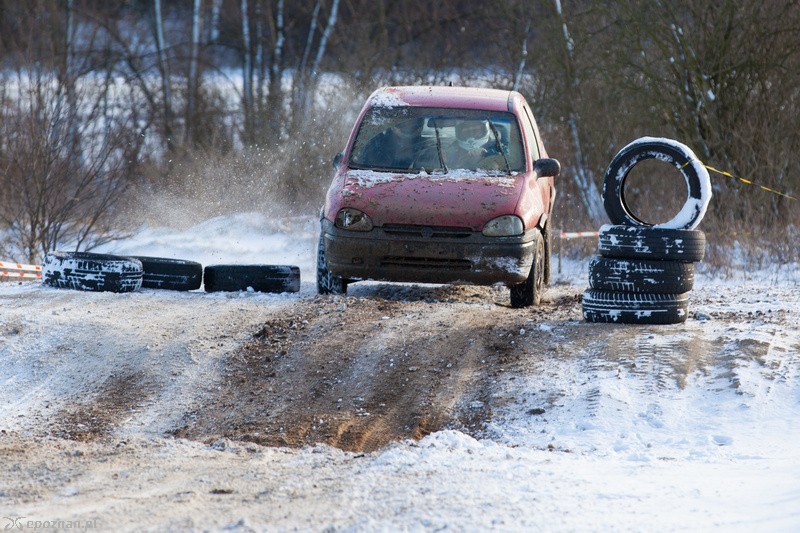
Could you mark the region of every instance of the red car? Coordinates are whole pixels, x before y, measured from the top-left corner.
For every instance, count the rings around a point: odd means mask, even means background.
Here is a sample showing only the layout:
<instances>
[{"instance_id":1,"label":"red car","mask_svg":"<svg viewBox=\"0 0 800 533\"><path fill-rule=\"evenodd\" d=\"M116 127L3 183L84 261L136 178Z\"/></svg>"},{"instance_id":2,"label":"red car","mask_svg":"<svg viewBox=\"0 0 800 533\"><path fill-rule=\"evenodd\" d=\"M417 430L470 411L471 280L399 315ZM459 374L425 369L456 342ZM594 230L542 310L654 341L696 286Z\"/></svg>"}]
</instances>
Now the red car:
<instances>
[{"instance_id":1,"label":"red car","mask_svg":"<svg viewBox=\"0 0 800 533\"><path fill-rule=\"evenodd\" d=\"M381 88L373 93L364 105L345 148L334 160L336 171L321 214L317 280L319 294L344 294L349 283L367 279L399 282L492 284L501 283L509 286L512 307L537 305L550 273L550 215L555 197L554 178L560 171L559 161L548 158L529 105L518 92L475 88L422 86Z\"/></svg>"}]
</instances>

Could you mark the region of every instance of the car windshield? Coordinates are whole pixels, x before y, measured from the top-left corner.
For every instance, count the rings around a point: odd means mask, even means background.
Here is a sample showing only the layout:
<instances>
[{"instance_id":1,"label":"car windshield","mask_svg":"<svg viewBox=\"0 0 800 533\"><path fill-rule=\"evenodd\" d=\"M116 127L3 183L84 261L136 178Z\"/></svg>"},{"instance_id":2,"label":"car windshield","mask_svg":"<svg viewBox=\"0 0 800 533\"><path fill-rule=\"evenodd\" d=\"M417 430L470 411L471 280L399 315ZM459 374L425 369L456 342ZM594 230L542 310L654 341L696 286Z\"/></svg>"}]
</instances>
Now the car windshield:
<instances>
[{"instance_id":1,"label":"car windshield","mask_svg":"<svg viewBox=\"0 0 800 533\"><path fill-rule=\"evenodd\" d=\"M438 172L445 173L457 170L466 170L501 175L506 175L525 170L525 157L518 124L513 113L465 109L413 107L409 106L383 107L376 106L367 111L361 123L354 142L349 162L351 168L389 172L428 173Z\"/></svg>"}]
</instances>

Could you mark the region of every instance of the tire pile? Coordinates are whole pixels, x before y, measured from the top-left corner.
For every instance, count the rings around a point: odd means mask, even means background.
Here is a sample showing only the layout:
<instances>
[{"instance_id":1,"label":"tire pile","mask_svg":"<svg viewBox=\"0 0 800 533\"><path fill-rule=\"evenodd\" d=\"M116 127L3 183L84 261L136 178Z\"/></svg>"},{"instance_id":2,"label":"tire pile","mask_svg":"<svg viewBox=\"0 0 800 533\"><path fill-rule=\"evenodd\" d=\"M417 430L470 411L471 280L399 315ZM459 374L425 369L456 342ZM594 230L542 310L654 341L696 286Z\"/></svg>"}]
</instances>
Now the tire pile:
<instances>
[{"instance_id":1,"label":"tire pile","mask_svg":"<svg viewBox=\"0 0 800 533\"><path fill-rule=\"evenodd\" d=\"M206 292L235 291L248 291L273 293L296 292L300 291L300 272L297 266L269 265L215 265L203 267L200 263L186 260L156 257L137 256L133 257L85 252L57 252L46 254L42 266L42 284L52 287L87 291L125 293L147 288L181 291L197 290L203 285Z\"/></svg>"},{"instance_id":2,"label":"tire pile","mask_svg":"<svg viewBox=\"0 0 800 533\"><path fill-rule=\"evenodd\" d=\"M605 209L612 224L600 227L598 253L589 264L589 289L584 292L582 302L584 320L591 322L610 322L636 324L673 324L685 322L688 312L688 294L694 285L694 264L702 260L705 252L705 234L696 228L705 214L711 195L710 177L704 166L688 147L673 140L661 138L644 137L627 145L613 159L605 175L602 194ZM625 181L631 169L642 160L657 159L675 166L686 180L688 195L687 202L674 218L662 224L651 224L634 216L625 201Z\"/></svg>"}]
</instances>

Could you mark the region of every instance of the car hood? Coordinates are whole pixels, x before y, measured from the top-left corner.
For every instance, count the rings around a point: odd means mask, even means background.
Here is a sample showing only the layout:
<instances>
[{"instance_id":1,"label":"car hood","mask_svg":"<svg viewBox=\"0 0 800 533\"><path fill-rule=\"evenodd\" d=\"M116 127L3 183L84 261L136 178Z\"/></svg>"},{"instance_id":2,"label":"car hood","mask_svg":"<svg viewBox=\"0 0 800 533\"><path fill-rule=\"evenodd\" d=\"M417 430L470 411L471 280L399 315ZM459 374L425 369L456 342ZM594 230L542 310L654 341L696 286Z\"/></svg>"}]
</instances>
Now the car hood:
<instances>
[{"instance_id":1,"label":"car hood","mask_svg":"<svg viewBox=\"0 0 800 533\"><path fill-rule=\"evenodd\" d=\"M368 214L376 226L387 224L405 224L470 228L474 231L481 231L486 222L497 216L515 213L524 182L523 176L495 176L465 171L457 171L446 174L395 174L371 171L351 170L344 175L344 182L341 189L341 207L350 207L358 209Z\"/></svg>"}]
</instances>

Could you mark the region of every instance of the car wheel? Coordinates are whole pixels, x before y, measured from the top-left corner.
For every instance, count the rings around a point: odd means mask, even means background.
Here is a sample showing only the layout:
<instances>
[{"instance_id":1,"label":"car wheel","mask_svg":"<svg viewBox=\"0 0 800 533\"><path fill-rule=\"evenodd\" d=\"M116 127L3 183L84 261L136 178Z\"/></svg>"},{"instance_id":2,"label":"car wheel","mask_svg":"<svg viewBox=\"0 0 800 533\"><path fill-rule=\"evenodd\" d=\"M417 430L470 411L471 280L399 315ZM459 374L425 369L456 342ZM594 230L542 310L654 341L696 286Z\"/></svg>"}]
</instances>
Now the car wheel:
<instances>
[{"instance_id":1,"label":"car wheel","mask_svg":"<svg viewBox=\"0 0 800 533\"><path fill-rule=\"evenodd\" d=\"M645 293L682 293L690 291L693 287L694 277L694 264L674 261L656 261L636 259L605 258L596 256L589 262L589 283L591 288L599 290Z\"/></svg>"},{"instance_id":2,"label":"car wheel","mask_svg":"<svg viewBox=\"0 0 800 533\"><path fill-rule=\"evenodd\" d=\"M583 315L585 320L589 322L604 322L638 324L674 324L683 322L687 319L688 293L674 294L662 294L607 291L589 289L584 292L582 300Z\"/></svg>"},{"instance_id":3,"label":"car wheel","mask_svg":"<svg viewBox=\"0 0 800 533\"><path fill-rule=\"evenodd\" d=\"M122 293L135 291L141 289L143 276L143 267L140 261L133 258L108 254L101 254L85 252L61 252L57 251L46 254L42 264L42 280L44 285L57 288L65 288L85 291Z\"/></svg>"},{"instance_id":4,"label":"car wheel","mask_svg":"<svg viewBox=\"0 0 800 533\"><path fill-rule=\"evenodd\" d=\"M552 247L552 237L550 220L548 220L545 225L543 232L544 240L544 278L543 282L545 286L549 286L551 282L551 269Z\"/></svg>"},{"instance_id":5,"label":"car wheel","mask_svg":"<svg viewBox=\"0 0 800 533\"><path fill-rule=\"evenodd\" d=\"M677 261L690 263L700 261L704 258L706 238L704 232L697 230L687 230L669 229L646 226L603 225L600 229L598 250L601 256L606 257L629 259L643 259Z\"/></svg>"},{"instance_id":6,"label":"car wheel","mask_svg":"<svg viewBox=\"0 0 800 533\"><path fill-rule=\"evenodd\" d=\"M198 290L202 286L203 272L203 266L197 262L177 259L142 256L134 256L134 258L140 260L143 266L143 277L142 288L149 288L182 291Z\"/></svg>"},{"instance_id":7,"label":"car wheel","mask_svg":"<svg viewBox=\"0 0 800 533\"><path fill-rule=\"evenodd\" d=\"M544 287L545 265L544 267L545 254L544 239L540 234L536 240L534 257L530 272L525 282L510 286L511 307L516 308L521 308L540 305L541 297Z\"/></svg>"},{"instance_id":8,"label":"car wheel","mask_svg":"<svg viewBox=\"0 0 800 533\"><path fill-rule=\"evenodd\" d=\"M317 284L318 294L324 295L327 294L346 294L348 283L344 278L332 275L328 269L327 262L325 256L324 237L321 233L318 245L317 264Z\"/></svg>"},{"instance_id":9,"label":"car wheel","mask_svg":"<svg viewBox=\"0 0 800 533\"><path fill-rule=\"evenodd\" d=\"M661 228L680 229L695 229L704 216L712 194L709 173L697 157L687 146L669 139L645 137L631 143L622 149L612 160L604 177L602 196L605 209L612 223L617 225L646 226L653 225L638 218L634 215L625 200L625 183L631 169L642 160L657 159L665 162L677 168L686 181L689 198L679 213L671 221L654 225Z\"/></svg>"},{"instance_id":10,"label":"car wheel","mask_svg":"<svg viewBox=\"0 0 800 533\"><path fill-rule=\"evenodd\" d=\"M270 265L215 265L204 267L204 286L206 292L223 292L248 291L272 293L297 292L300 290L300 272L298 266Z\"/></svg>"}]
</instances>

